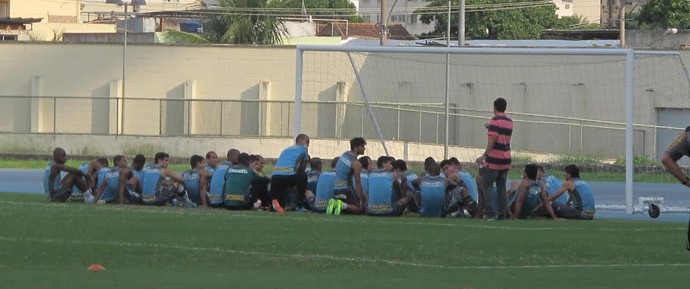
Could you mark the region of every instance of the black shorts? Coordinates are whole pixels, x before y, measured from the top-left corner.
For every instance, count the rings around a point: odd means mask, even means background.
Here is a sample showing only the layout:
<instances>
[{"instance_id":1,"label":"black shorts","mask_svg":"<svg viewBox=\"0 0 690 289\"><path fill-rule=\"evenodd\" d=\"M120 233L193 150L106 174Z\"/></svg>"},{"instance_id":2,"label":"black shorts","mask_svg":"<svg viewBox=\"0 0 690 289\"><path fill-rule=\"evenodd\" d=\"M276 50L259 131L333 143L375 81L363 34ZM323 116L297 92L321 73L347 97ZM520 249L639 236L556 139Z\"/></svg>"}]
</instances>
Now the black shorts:
<instances>
[{"instance_id":1,"label":"black shorts","mask_svg":"<svg viewBox=\"0 0 690 289\"><path fill-rule=\"evenodd\" d=\"M395 201L391 206L391 212L385 213L367 213L368 215L373 216L401 216L404 212L406 208L403 205L401 201Z\"/></svg>"},{"instance_id":2,"label":"black shorts","mask_svg":"<svg viewBox=\"0 0 690 289\"><path fill-rule=\"evenodd\" d=\"M136 193L137 192L133 189L131 184L126 184L125 197L126 201L130 204L136 205L140 205L144 203L143 202L140 194Z\"/></svg>"},{"instance_id":3,"label":"black shorts","mask_svg":"<svg viewBox=\"0 0 690 289\"><path fill-rule=\"evenodd\" d=\"M349 187L345 189L338 189L334 190L334 199L340 200L349 205L359 206L359 199L355 191L352 187Z\"/></svg>"},{"instance_id":4,"label":"black shorts","mask_svg":"<svg viewBox=\"0 0 690 289\"><path fill-rule=\"evenodd\" d=\"M154 199L145 201L145 205L162 206L166 205L167 204L174 198L175 198L177 189L174 187L162 187L154 194Z\"/></svg>"},{"instance_id":5,"label":"black shorts","mask_svg":"<svg viewBox=\"0 0 690 289\"><path fill-rule=\"evenodd\" d=\"M58 189L51 189L49 193L49 200L52 202L59 202L63 203L67 201L72 193L72 189L64 188L60 188Z\"/></svg>"}]
</instances>

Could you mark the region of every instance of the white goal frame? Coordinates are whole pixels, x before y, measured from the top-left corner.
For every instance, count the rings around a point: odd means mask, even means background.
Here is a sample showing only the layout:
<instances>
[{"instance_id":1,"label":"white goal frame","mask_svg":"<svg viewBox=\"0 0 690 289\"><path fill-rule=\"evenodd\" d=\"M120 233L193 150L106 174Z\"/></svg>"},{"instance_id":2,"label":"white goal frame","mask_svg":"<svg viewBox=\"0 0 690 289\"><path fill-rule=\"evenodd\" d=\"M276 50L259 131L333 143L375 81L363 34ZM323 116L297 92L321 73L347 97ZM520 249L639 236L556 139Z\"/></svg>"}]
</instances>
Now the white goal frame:
<instances>
[{"instance_id":1,"label":"white goal frame","mask_svg":"<svg viewBox=\"0 0 690 289\"><path fill-rule=\"evenodd\" d=\"M374 46L370 47L303 45L297 45L296 50L295 108L294 132L295 136L299 134L301 129L302 103L303 59L303 54L308 51L331 52L340 52L344 53L357 52L391 53L438 54L442 55L459 54L530 55L547 55L552 56L556 55L601 56L616 56L625 57L625 99L626 122L625 129L625 141L626 145L625 152L625 200L625 209L628 214L634 213L633 200L633 132L634 110L634 82L636 53L633 49L621 48L478 48L420 47L384 47ZM642 54L675 54L667 52L652 53L648 52ZM448 126L448 109L445 114L446 129ZM444 147L446 152L449 144L446 136ZM376 120L372 118L372 122L376 127ZM364 94L365 103L369 102ZM446 99L446 108L449 101ZM367 108L371 109L367 103Z\"/></svg>"}]
</instances>

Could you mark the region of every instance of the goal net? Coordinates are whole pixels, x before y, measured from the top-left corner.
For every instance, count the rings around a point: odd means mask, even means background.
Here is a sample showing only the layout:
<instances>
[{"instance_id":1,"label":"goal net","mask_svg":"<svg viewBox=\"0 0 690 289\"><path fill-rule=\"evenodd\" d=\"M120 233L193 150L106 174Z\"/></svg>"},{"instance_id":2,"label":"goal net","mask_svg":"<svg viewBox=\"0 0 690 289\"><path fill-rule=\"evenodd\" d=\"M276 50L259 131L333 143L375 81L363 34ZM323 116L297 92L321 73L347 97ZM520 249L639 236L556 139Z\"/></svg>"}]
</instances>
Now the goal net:
<instances>
[{"instance_id":1,"label":"goal net","mask_svg":"<svg viewBox=\"0 0 690 289\"><path fill-rule=\"evenodd\" d=\"M507 113L514 121L514 132L511 145L514 161L511 179L520 178L523 164L534 162L544 164L548 173L562 179L564 165L578 164L583 179L593 182L608 182L599 189L616 193L598 195L598 204L633 210L639 197L664 195L659 190L676 184L659 162L660 156L685 125L679 125L678 115L688 114L690 93L688 75L678 53L662 52L637 52L625 49L419 48L299 46L297 56L296 111L294 130L321 140L332 140L330 144L312 148L312 154L324 158L333 158L349 148L347 140L361 135L368 140L367 153L372 159L385 154L411 161L423 161L428 155L439 161L445 157L458 157L468 171L477 171L472 161L482 154L487 142L485 125L493 115L493 101L500 96L508 101ZM629 160L632 166L625 168Z\"/></svg>"}]
</instances>

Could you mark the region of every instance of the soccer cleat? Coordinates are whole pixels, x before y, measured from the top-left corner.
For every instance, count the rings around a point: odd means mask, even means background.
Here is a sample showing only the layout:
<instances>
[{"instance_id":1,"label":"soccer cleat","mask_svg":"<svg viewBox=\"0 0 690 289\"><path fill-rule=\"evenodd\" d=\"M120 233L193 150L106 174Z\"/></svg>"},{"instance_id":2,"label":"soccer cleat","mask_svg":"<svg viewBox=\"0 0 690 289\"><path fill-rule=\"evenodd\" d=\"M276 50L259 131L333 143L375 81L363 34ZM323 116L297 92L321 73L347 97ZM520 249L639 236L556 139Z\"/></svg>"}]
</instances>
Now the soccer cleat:
<instances>
[{"instance_id":1,"label":"soccer cleat","mask_svg":"<svg viewBox=\"0 0 690 289\"><path fill-rule=\"evenodd\" d=\"M274 200L272 201L273 209L279 214L284 214L285 211L278 201L279 200Z\"/></svg>"},{"instance_id":2,"label":"soccer cleat","mask_svg":"<svg viewBox=\"0 0 690 289\"><path fill-rule=\"evenodd\" d=\"M326 213L330 215L331 214L333 214L337 203L338 202L334 199L329 199L328 204L326 209Z\"/></svg>"},{"instance_id":3,"label":"soccer cleat","mask_svg":"<svg viewBox=\"0 0 690 289\"><path fill-rule=\"evenodd\" d=\"M336 203L336 205L334 213L336 215L340 215L340 214L342 210L343 201L341 200L337 200Z\"/></svg>"}]
</instances>

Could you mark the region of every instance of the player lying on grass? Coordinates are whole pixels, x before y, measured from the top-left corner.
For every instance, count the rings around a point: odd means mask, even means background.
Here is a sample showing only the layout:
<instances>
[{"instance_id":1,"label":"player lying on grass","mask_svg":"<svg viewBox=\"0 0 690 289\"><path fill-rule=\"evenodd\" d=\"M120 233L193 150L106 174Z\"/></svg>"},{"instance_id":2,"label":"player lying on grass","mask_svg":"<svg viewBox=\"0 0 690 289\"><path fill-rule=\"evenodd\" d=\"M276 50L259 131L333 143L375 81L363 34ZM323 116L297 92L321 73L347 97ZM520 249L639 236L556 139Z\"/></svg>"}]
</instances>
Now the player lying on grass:
<instances>
[{"instance_id":1,"label":"player lying on grass","mask_svg":"<svg viewBox=\"0 0 690 289\"><path fill-rule=\"evenodd\" d=\"M88 183L92 181L90 176L76 168L65 165L67 158L66 152L61 148L59 147L54 149L52 156L52 160L44 170L44 175L43 179L44 187L44 192L48 195L50 202L64 202L69 198L72 193L72 187L76 186L83 191L89 192ZM65 172L66 174L63 178L60 172Z\"/></svg>"}]
</instances>

